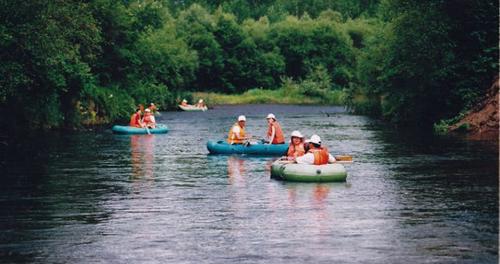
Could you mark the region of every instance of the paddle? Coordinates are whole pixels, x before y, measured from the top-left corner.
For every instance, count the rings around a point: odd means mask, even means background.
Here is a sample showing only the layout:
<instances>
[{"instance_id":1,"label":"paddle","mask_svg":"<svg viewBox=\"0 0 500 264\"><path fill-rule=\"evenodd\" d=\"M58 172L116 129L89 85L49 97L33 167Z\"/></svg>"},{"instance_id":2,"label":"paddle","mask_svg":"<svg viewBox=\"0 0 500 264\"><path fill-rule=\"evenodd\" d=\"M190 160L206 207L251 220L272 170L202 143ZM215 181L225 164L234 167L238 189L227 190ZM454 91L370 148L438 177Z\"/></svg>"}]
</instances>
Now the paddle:
<instances>
[{"instance_id":1,"label":"paddle","mask_svg":"<svg viewBox=\"0 0 500 264\"><path fill-rule=\"evenodd\" d=\"M353 163L353 159L352 156L348 155L337 155L336 157L335 155L336 163L340 163L344 164Z\"/></svg>"},{"instance_id":2,"label":"paddle","mask_svg":"<svg viewBox=\"0 0 500 264\"><path fill-rule=\"evenodd\" d=\"M145 128L147 132L148 135L152 135L151 134L149 129L146 125Z\"/></svg>"}]
</instances>

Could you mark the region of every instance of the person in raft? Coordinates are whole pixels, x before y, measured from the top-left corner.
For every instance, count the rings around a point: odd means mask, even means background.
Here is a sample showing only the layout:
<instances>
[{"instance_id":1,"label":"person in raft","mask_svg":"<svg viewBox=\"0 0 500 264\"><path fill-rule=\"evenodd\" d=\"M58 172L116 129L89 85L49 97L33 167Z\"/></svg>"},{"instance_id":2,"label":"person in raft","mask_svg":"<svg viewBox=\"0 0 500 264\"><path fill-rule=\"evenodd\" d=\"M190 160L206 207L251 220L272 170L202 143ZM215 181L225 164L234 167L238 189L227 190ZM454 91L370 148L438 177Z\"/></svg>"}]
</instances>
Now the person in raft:
<instances>
[{"instance_id":1,"label":"person in raft","mask_svg":"<svg viewBox=\"0 0 500 264\"><path fill-rule=\"evenodd\" d=\"M229 144L242 144L246 143L247 139L245 132L245 128L246 118L243 114L238 117L238 120L231 128L228 135L228 139L227 140Z\"/></svg>"},{"instance_id":2,"label":"person in raft","mask_svg":"<svg viewBox=\"0 0 500 264\"><path fill-rule=\"evenodd\" d=\"M154 114L158 113L157 112L157 108L155 104L154 103L150 103L149 107L147 108Z\"/></svg>"},{"instance_id":3,"label":"person in raft","mask_svg":"<svg viewBox=\"0 0 500 264\"><path fill-rule=\"evenodd\" d=\"M183 99L181 103L182 106L188 106L187 100L185 99Z\"/></svg>"},{"instance_id":4,"label":"person in raft","mask_svg":"<svg viewBox=\"0 0 500 264\"><path fill-rule=\"evenodd\" d=\"M317 135L312 135L310 139L308 140L309 144L309 148L308 152L304 155L296 158L295 161L300 164L321 165L332 163L336 161L332 155L328 153L327 149L321 146L321 138Z\"/></svg>"},{"instance_id":5,"label":"person in raft","mask_svg":"<svg viewBox=\"0 0 500 264\"><path fill-rule=\"evenodd\" d=\"M287 155L286 159L289 160L294 160L298 157L305 155L304 138L304 136L298 131L294 131L291 133L291 137L290 144L287 151Z\"/></svg>"},{"instance_id":6,"label":"person in raft","mask_svg":"<svg viewBox=\"0 0 500 264\"><path fill-rule=\"evenodd\" d=\"M204 103L203 99L199 99L198 103L195 105L196 107L201 108L205 107L205 103Z\"/></svg>"},{"instance_id":7,"label":"person in raft","mask_svg":"<svg viewBox=\"0 0 500 264\"><path fill-rule=\"evenodd\" d=\"M268 144L284 144L285 142L284 135L280 125L277 121L275 115L271 113L266 117L268 123L267 140L266 140Z\"/></svg>"},{"instance_id":8,"label":"person in raft","mask_svg":"<svg viewBox=\"0 0 500 264\"><path fill-rule=\"evenodd\" d=\"M150 109L148 108L146 108L145 111L145 113L142 121L145 127L150 128L155 128L156 126L155 118Z\"/></svg>"},{"instance_id":9,"label":"person in raft","mask_svg":"<svg viewBox=\"0 0 500 264\"><path fill-rule=\"evenodd\" d=\"M143 125L141 119L141 113L142 113L140 108L139 107L135 110L137 111L131 116L129 126L133 127L137 127L139 128L143 127Z\"/></svg>"}]
</instances>

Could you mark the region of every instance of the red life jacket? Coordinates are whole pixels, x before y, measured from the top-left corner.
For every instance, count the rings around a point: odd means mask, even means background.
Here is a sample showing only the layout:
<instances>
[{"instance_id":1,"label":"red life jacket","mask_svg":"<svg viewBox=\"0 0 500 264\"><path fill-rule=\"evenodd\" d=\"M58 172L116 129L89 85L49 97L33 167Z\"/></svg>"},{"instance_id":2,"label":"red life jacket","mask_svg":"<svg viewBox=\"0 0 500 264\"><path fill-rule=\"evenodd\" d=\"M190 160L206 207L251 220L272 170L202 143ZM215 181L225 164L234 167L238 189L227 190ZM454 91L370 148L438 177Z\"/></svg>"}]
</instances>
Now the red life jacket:
<instances>
[{"instance_id":1,"label":"red life jacket","mask_svg":"<svg viewBox=\"0 0 500 264\"><path fill-rule=\"evenodd\" d=\"M287 156L290 157L299 157L304 155L305 153L304 145L305 144L301 143L297 145L293 145L293 143L290 143L287 153Z\"/></svg>"},{"instance_id":2,"label":"red life jacket","mask_svg":"<svg viewBox=\"0 0 500 264\"><path fill-rule=\"evenodd\" d=\"M273 125L275 129L275 134L272 142L270 143L273 144L283 144L285 141L283 132L281 128L281 127L277 121L274 121L273 123L269 125L267 133L267 135L269 138L272 134L272 129Z\"/></svg>"},{"instance_id":3,"label":"red life jacket","mask_svg":"<svg viewBox=\"0 0 500 264\"><path fill-rule=\"evenodd\" d=\"M309 153L312 153L314 156L314 165L321 165L328 164L329 156L329 154L326 148L321 148L323 147L317 148L314 147L309 150Z\"/></svg>"},{"instance_id":4,"label":"red life jacket","mask_svg":"<svg viewBox=\"0 0 500 264\"><path fill-rule=\"evenodd\" d=\"M146 114L143 119L143 122L146 126L150 126L154 127L155 126L155 122L154 117L152 114Z\"/></svg>"},{"instance_id":5,"label":"red life jacket","mask_svg":"<svg viewBox=\"0 0 500 264\"><path fill-rule=\"evenodd\" d=\"M130 121L129 126L136 127L140 127L140 114L136 113L134 113L131 117Z\"/></svg>"}]
</instances>

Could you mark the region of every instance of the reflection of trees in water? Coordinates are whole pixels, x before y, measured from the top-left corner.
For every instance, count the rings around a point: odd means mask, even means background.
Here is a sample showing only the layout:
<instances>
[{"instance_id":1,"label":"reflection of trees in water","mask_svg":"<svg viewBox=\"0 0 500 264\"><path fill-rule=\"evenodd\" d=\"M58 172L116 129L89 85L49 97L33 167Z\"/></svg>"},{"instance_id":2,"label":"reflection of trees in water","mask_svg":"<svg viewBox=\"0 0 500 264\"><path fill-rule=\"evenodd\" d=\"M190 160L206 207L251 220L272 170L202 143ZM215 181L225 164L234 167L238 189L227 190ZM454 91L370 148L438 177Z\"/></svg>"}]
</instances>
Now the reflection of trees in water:
<instances>
[{"instance_id":1,"label":"reflection of trees in water","mask_svg":"<svg viewBox=\"0 0 500 264\"><path fill-rule=\"evenodd\" d=\"M143 178L141 177L149 178L153 178L154 166L154 151L155 135L131 135L131 154L132 176L134 178Z\"/></svg>"}]
</instances>

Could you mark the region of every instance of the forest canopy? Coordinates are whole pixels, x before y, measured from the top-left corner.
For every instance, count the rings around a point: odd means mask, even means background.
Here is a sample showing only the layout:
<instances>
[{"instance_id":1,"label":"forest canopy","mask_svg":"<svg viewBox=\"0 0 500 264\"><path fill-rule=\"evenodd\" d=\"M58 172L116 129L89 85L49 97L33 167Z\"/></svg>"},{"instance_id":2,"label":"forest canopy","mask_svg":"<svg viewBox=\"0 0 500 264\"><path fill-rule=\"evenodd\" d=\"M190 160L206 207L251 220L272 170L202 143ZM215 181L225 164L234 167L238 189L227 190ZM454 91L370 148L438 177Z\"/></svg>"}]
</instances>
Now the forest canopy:
<instances>
[{"instance_id":1,"label":"forest canopy","mask_svg":"<svg viewBox=\"0 0 500 264\"><path fill-rule=\"evenodd\" d=\"M71 127L109 123L127 118L139 103L154 102L164 109L174 106L192 91L240 93L256 88L276 90L293 81L304 96L324 96L326 91L341 91L346 94L346 104L357 113L375 115L403 125L429 126L441 119L452 117L472 106L485 92L498 72L498 2L490 0L451 1L383 0L290 0L234 1L187 0L183 1L125 0L120 1L104 0L12 1L0 0L0 77L0 108L8 113L2 121L11 129Z\"/></svg>"}]
</instances>

